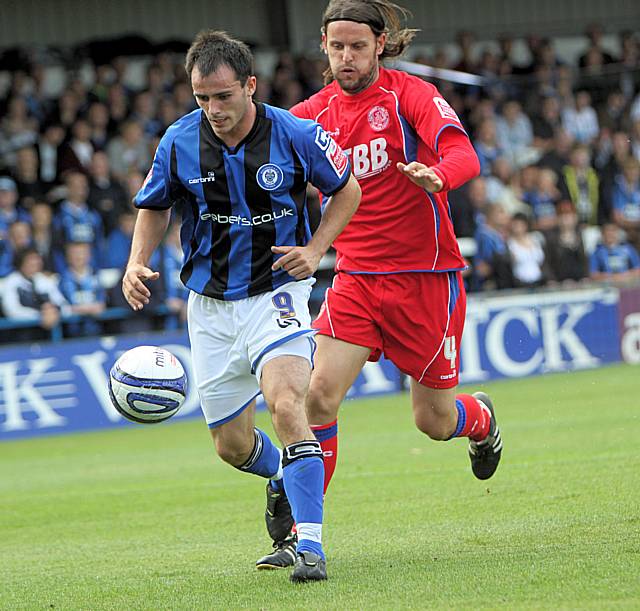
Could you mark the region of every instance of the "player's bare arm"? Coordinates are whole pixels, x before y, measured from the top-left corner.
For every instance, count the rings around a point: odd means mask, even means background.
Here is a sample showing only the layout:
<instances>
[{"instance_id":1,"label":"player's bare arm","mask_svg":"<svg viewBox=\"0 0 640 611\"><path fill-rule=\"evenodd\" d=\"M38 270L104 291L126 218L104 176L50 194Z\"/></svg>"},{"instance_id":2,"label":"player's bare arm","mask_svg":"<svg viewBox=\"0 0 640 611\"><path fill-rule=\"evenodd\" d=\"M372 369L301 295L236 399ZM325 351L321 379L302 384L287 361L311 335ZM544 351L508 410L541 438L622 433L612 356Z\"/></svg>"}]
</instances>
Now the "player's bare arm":
<instances>
[{"instance_id":1,"label":"player's bare arm","mask_svg":"<svg viewBox=\"0 0 640 611\"><path fill-rule=\"evenodd\" d=\"M283 254L272 266L273 271L282 268L297 280L301 280L310 276L316 271L322 257L347 224L357 209L360 201L361 191L356 179L351 175L344 187L330 198L325 207L320 224L309 243L305 247L289 246L273 246L271 250L276 254Z\"/></svg>"},{"instance_id":2,"label":"player's bare arm","mask_svg":"<svg viewBox=\"0 0 640 611\"><path fill-rule=\"evenodd\" d=\"M159 272L151 270L147 265L150 258L164 236L170 220L170 210L139 210L134 230L130 257L123 277L122 286L124 297L133 310L138 311L148 304L151 293L145 282L159 279Z\"/></svg>"},{"instance_id":3,"label":"player's bare arm","mask_svg":"<svg viewBox=\"0 0 640 611\"><path fill-rule=\"evenodd\" d=\"M410 179L413 183L431 193L436 193L442 190L443 186L443 181L433 169L421 163L413 161L408 164L400 162L397 163L398 170Z\"/></svg>"}]
</instances>

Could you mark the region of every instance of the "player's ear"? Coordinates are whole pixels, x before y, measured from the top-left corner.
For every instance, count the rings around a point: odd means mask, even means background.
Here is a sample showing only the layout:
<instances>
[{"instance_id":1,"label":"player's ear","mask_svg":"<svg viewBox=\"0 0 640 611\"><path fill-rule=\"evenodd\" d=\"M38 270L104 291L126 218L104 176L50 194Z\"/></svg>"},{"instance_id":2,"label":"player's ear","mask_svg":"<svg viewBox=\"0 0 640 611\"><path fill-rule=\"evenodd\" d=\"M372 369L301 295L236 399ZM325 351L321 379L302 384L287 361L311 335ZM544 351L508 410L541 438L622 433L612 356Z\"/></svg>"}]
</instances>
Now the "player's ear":
<instances>
[{"instance_id":1,"label":"player's ear","mask_svg":"<svg viewBox=\"0 0 640 611\"><path fill-rule=\"evenodd\" d=\"M325 33L323 30L321 37L321 48L325 55L328 53L327 50L327 38Z\"/></svg>"},{"instance_id":2,"label":"player's ear","mask_svg":"<svg viewBox=\"0 0 640 611\"><path fill-rule=\"evenodd\" d=\"M251 96L255 93L257 85L257 80L255 76L249 76L247 79L246 85L245 86L247 90L247 95Z\"/></svg>"},{"instance_id":3,"label":"player's ear","mask_svg":"<svg viewBox=\"0 0 640 611\"><path fill-rule=\"evenodd\" d=\"M387 34L386 33L382 33L377 37L376 44L376 53L378 56L382 54L384 50L385 47Z\"/></svg>"}]
</instances>

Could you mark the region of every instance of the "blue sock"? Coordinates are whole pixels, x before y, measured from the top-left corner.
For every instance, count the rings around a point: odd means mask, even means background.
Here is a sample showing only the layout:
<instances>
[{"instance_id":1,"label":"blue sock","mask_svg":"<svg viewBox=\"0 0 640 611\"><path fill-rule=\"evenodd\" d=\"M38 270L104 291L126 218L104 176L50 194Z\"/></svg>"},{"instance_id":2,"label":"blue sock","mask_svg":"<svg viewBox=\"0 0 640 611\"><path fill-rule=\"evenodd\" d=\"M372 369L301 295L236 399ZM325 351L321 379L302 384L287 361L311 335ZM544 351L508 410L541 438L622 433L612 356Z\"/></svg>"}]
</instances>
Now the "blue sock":
<instances>
[{"instance_id":1,"label":"blue sock","mask_svg":"<svg viewBox=\"0 0 640 611\"><path fill-rule=\"evenodd\" d=\"M255 442L253 451L245 463L237 468L241 470L258 475L266 478L281 477L281 452L273 443L266 433L256 428L254 428Z\"/></svg>"},{"instance_id":2,"label":"blue sock","mask_svg":"<svg viewBox=\"0 0 640 611\"><path fill-rule=\"evenodd\" d=\"M324 467L319 443L314 441L306 441L286 447L285 452L294 446L312 446L312 450L303 457L297 458L286 463L283 470L283 476L284 484L296 524L298 539L297 551L310 551L325 559L321 541L322 535L323 501Z\"/></svg>"}]
</instances>

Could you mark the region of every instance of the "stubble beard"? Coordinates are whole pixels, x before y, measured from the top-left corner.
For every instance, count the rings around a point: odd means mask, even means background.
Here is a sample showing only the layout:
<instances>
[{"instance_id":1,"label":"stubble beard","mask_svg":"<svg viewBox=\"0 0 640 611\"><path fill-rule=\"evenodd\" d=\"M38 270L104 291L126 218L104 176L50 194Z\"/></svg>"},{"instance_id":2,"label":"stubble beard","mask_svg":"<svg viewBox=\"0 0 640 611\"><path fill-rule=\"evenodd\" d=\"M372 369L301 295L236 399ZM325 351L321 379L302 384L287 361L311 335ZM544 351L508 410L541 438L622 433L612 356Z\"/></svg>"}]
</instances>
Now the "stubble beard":
<instances>
[{"instance_id":1,"label":"stubble beard","mask_svg":"<svg viewBox=\"0 0 640 611\"><path fill-rule=\"evenodd\" d=\"M356 81L347 81L336 76L336 80L343 91L349 94L354 95L363 91L374 83L378 75L377 65L374 65L368 73Z\"/></svg>"}]
</instances>

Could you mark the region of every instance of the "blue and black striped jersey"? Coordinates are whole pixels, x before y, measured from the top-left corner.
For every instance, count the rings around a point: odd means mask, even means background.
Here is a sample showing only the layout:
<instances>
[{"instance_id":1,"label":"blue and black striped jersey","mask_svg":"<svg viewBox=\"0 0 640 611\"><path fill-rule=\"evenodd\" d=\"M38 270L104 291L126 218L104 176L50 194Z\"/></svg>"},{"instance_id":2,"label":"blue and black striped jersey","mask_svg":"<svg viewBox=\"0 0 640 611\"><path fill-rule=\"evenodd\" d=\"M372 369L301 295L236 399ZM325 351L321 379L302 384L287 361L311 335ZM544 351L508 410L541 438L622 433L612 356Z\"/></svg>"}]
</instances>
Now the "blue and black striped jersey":
<instances>
[{"instance_id":1,"label":"blue and black striped jersey","mask_svg":"<svg viewBox=\"0 0 640 611\"><path fill-rule=\"evenodd\" d=\"M233 149L228 148L215 134L205 114L199 109L183 117L170 127L160 141L149 176L133 201L137 208L167 209L174 205L180 206L182 215L181 240L184 258L181 274L182 281L191 290L216 299L235 300L269 291L293 280L283 269L272 273L271 267L276 257L271 251L271 246L305 245L310 238L306 198L307 183L311 183L327 197L345 186L350 174L350 165L342 150L316 122L298 119L284 110L258 103L256 120L249 134Z\"/></svg>"}]
</instances>

